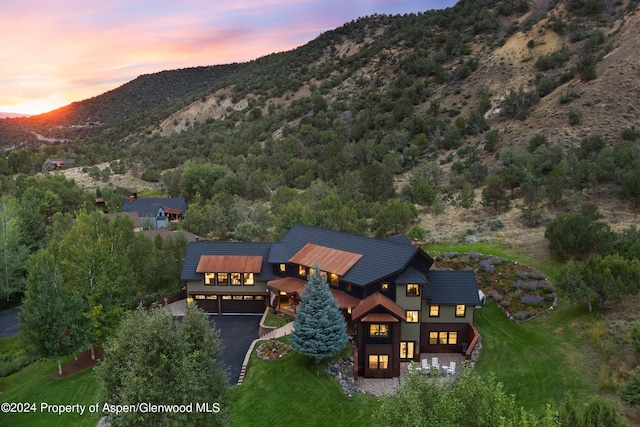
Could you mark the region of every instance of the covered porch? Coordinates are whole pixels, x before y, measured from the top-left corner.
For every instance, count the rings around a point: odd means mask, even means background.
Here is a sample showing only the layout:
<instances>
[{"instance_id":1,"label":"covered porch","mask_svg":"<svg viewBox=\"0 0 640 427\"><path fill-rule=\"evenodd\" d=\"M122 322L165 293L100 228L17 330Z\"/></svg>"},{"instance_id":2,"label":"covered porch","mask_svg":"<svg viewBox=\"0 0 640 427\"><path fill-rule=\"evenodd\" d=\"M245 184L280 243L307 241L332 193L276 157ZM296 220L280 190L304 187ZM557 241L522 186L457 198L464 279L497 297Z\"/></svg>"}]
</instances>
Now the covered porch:
<instances>
[{"instance_id":1,"label":"covered porch","mask_svg":"<svg viewBox=\"0 0 640 427\"><path fill-rule=\"evenodd\" d=\"M266 283L270 291L270 300L271 306L275 309L291 316L295 316L300 299L304 293L307 281L296 277L278 277ZM330 288L331 293L343 313L348 324L351 322L351 311L361 303L359 299L342 291L336 289Z\"/></svg>"}]
</instances>

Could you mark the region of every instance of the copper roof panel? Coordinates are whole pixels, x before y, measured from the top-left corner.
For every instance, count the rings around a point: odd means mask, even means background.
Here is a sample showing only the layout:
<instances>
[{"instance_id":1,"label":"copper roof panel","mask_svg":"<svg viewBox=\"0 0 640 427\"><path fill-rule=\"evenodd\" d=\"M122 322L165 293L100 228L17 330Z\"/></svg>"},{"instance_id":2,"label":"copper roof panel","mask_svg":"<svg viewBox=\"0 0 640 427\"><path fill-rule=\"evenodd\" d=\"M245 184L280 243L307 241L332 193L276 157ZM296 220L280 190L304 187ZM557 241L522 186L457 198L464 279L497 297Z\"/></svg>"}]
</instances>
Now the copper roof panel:
<instances>
[{"instance_id":1,"label":"copper roof panel","mask_svg":"<svg viewBox=\"0 0 640 427\"><path fill-rule=\"evenodd\" d=\"M196 268L196 272L201 273L224 272L247 272L258 273L261 271L262 261L262 256L223 255L201 255L198 264Z\"/></svg>"},{"instance_id":2,"label":"copper roof panel","mask_svg":"<svg viewBox=\"0 0 640 427\"><path fill-rule=\"evenodd\" d=\"M404 309L399 305L387 297L378 292L377 292L362 300L360 303L352 312L352 319L357 320L370 312L377 307L381 307L399 319L404 319L405 317Z\"/></svg>"},{"instance_id":3,"label":"copper roof panel","mask_svg":"<svg viewBox=\"0 0 640 427\"><path fill-rule=\"evenodd\" d=\"M337 274L342 276L354 266L363 255L331 248L310 243L307 244L288 260L289 262L309 267L314 267L318 266L321 270Z\"/></svg>"}]
</instances>

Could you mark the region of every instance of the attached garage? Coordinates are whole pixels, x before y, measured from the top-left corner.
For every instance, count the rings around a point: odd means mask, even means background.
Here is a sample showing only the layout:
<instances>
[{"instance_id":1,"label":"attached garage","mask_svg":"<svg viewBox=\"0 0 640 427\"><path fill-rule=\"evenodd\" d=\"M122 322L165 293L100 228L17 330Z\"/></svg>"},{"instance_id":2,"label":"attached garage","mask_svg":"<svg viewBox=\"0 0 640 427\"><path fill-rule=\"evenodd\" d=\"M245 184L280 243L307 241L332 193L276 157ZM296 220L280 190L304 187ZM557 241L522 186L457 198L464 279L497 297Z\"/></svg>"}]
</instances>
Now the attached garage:
<instances>
[{"instance_id":1,"label":"attached garage","mask_svg":"<svg viewBox=\"0 0 640 427\"><path fill-rule=\"evenodd\" d=\"M198 293L189 293L198 306L209 313L216 314L243 313L263 313L266 307L267 293L242 293L228 294L218 293L214 294Z\"/></svg>"}]
</instances>

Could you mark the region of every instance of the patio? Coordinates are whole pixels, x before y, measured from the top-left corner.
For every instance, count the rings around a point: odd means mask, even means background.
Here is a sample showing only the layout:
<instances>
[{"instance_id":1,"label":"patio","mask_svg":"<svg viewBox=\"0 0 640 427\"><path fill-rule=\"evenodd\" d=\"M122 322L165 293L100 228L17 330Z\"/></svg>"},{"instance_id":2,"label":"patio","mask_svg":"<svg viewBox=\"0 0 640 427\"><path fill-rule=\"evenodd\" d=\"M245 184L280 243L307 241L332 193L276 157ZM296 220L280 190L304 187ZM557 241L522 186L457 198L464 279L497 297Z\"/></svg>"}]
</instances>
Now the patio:
<instances>
[{"instance_id":1,"label":"patio","mask_svg":"<svg viewBox=\"0 0 640 427\"><path fill-rule=\"evenodd\" d=\"M408 372L408 366L413 363L416 368L421 366L421 359L427 359L429 364L431 365L433 357L437 357L440 366L450 366L450 362L456 362L456 373L453 375L446 375L442 373L440 379L443 381L450 381L463 370L464 355L457 353L421 353L419 362L402 362L401 361L400 377L392 378L367 378L359 377L356 382L357 387L363 392L371 395L380 396L394 394L396 387L404 383L405 377Z\"/></svg>"}]
</instances>

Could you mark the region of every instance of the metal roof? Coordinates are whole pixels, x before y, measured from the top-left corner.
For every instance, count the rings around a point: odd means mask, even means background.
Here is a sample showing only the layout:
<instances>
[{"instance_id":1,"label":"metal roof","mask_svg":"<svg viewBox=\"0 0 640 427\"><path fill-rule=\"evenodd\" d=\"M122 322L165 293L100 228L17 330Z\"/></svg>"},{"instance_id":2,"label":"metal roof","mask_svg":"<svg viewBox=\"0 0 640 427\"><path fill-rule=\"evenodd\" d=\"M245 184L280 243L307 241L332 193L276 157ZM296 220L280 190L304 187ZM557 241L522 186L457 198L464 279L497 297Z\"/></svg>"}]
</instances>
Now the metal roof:
<instances>
[{"instance_id":1,"label":"metal roof","mask_svg":"<svg viewBox=\"0 0 640 427\"><path fill-rule=\"evenodd\" d=\"M420 272L413 268L410 267L403 271L400 275L395 281L396 283L405 284L427 284L428 282L425 274Z\"/></svg>"},{"instance_id":2,"label":"metal roof","mask_svg":"<svg viewBox=\"0 0 640 427\"><path fill-rule=\"evenodd\" d=\"M245 273L259 273L261 270L263 257L254 255L201 255L198 264L196 268L196 272L201 273L225 272L230 273L234 272Z\"/></svg>"},{"instance_id":3,"label":"metal roof","mask_svg":"<svg viewBox=\"0 0 640 427\"><path fill-rule=\"evenodd\" d=\"M342 276L362 258L362 254L353 253L310 243L307 243L304 247L297 252L294 256L289 259L289 262L309 267L314 267L318 266L321 270L337 274Z\"/></svg>"},{"instance_id":4,"label":"metal roof","mask_svg":"<svg viewBox=\"0 0 640 427\"><path fill-rule=\"evenodd\" d=\"M376 291L375 293L362 300L352 312L352 318L354 321L368 314L373 310L379 307L384 309L397 318L401 320L405 318L404 309L399 305L387 297Z\"/></svg>"},{"instance_id":5,"label":"metal roof","mask_svg":"<svg viewBox=\"0 0 640 427\"><path fill-rule=\"evenodd\" d=\"M258 256L262 257L262 264L260 268L260 272L254 276L256 280L263 281L271 280L275 277L271 266L267 261L271 244L267 242L192 242L188 244L181 274L181 280L201 280L203 276L196 271L202 255Z\"/></svg>"},{"instance_id":6,"label":"metal roof","mask_svg":"<svg viewBox=\"0 0 640 427\"><path fill-rule=\"evenodd\" d=\"M480 303L476 279L474 271L470 270L433 270L428 273L428 286L426 287L422 297L428 299L434 304L456 304L479 305Z\"/></svg>"},{"instance_id":7,"label":"metal roof","mask_svg":"<svg viewBox=\"0 0 640 427\"><path fill-rule=\"evenodd\" d=\"M286 243L289 253L295 254L309 243L355 254L362 254L361 258L342 276L340 280L359 286L364 286L386 278L403 271L414 257L419 254L430 267L432 259L418 247L411 245L400 239L384 240L308 226L296 224L283 236L279 243Z\"/></svg>"}]
</instances>

